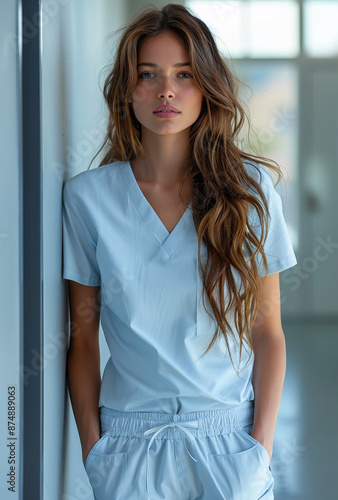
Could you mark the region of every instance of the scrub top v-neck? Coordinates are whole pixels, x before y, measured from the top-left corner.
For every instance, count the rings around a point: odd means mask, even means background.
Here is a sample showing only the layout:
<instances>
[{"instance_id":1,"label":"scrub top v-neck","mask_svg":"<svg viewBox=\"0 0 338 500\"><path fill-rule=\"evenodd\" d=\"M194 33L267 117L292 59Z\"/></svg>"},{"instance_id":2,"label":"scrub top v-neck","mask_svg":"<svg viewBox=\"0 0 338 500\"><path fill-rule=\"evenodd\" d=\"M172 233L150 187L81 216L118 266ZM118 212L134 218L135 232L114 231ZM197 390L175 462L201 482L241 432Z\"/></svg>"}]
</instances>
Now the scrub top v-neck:
<instances>
[{"instance_id":1,"label":"scrub top v-neck","mask_svg":"<svg viewBox=\"0 0 338 500\"><path fill-rule=\"evenodd\" d=\"M131 167L130 162L126 161L123 165L121 171L125 184L127 190L142 220L146 225L153 236L166 253L170 257L181 242L192 225L193 221L191 213L191 204L189 204L185 211L171 232L169 232L153 208L144 195L138 184Z\"/></svg>"},{"instance_id":2,"label":"scrub top v-neck","mask_svg":"<svg viewBox=\"0 0 338 500\"><path fill-rule=\"evenodd\" d=\"M198 241L190 204L170 234L140 189L129 162L120 161L81 173L67 181L64 188L64 229L63 238L64 260L63 277L85 285L101 287L101 324L110 352L102 379L99 405L121 411L153 411L178 414L211 409L231 408L254 398L252 383L253 356L246 350L239 364L237 343L230 339L233 367L223 339L218 340L203 358L202 355L212 339L216 326L209 302L205 296L205 310L202 295L203 289L198 267ZM273 186L270 174L261 166L262 177L261 184L269 205L270 219L268 235L264 246L268 264L268 274L278 272L297 264L283 215L281 200ZM250 218L259 236L260 227L251 213ZM259 181L256 170L248 164L250 175ZM83 304L82 313L90 315L90 305ZM202 262L206 256L206 249L202 243ZM235 328L234 321L229 317L230 324Z\"/></svg>"}]
</instances>

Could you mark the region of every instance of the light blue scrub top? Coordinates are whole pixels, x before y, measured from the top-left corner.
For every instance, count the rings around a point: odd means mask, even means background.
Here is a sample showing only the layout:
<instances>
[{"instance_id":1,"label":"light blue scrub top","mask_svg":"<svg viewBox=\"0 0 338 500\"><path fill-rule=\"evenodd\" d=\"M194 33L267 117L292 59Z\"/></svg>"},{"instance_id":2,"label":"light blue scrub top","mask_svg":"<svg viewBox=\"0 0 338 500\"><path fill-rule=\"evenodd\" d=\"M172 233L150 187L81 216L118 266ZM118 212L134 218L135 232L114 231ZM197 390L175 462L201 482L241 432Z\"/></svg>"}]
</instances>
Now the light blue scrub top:
<instances>
[{"instance_id":1,"label":"light blue scrub top","mask_svg":"<svg viewBox=\"0 0 338 500\"><path fill-rule=\"evenodd\" d=\"M232 365L223 340L219 340L202 359L201 355L211 341L216 324L205 311L202 301L202 282L198 269L198 241L190 205L170 234L143 194L135 178L129 162L121 161L83 172L68 180L64 188L64 263L63 278L91 286L101 286L102 301L101 324L111 355L106 365L102 380L99 405L122 411L150 411L181 414L188 412L214 409L231 408L254 398L252 383L253 355L245 368L249 355L248 347L239 365L237 344L230 340L235 369ZM297 263L283 216L281 198L274 188L270 174L263 166L259 165L263 175L261 184L268 201L271 217L265 248L268 264L268 275L292 267ZM259 181L259 176L251 165L245 164L251 176ZM90 315L90 305L82 305L83 315ZM202 244L202 258L206 258L206 247ZM213 315L209 302L205 296L208 310ZM259 224L255 224L255 230L259 234ZM256 219L251 212L251 222Z\"/></svg>"}]
</instances>

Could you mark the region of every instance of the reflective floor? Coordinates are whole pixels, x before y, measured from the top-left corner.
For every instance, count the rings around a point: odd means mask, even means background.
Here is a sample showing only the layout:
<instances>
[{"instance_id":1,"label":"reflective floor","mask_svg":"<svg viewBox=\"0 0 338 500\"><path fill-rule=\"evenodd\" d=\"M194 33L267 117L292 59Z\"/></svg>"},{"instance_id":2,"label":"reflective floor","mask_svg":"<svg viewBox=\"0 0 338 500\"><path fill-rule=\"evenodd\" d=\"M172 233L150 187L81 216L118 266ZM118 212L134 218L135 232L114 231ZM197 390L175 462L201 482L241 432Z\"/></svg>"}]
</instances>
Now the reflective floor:
<instances>
[{"instance_id":1,"label":"reflective floor","mask_svg":"<svg viewBox=\"0 0 338 500\"><path fill-rule=\"evenodd\" d=\"M287 347L287 372L275 431L273 455L270 466L275 479L275 500L338 500L337 480L338 476L338 324L289 323L284 321L283 326Z\"/></svg>"}]
</instances>

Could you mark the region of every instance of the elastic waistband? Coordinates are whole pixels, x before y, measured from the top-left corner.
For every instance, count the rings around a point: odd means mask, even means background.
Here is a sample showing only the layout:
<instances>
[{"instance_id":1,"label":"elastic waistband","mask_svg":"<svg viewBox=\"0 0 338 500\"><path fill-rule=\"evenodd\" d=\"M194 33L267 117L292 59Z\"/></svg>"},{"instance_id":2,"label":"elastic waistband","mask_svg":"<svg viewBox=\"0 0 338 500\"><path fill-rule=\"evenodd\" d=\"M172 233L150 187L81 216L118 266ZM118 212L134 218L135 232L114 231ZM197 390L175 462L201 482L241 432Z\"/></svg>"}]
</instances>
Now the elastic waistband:
<instances>
[{"instance_id":1,"label":"elastic waistband","mask_svg":"<svg viewBox=\"0 0 338 500\"><path fill-rule=\"evenodd\" d=\"M101 430L105 433L118 436L137 437L151 439L151 437L144 434L149 428L157 426L163 427L163 432L162 431L157 439L165 439L172 438L173 434L179 432L183 426L188 426L194 437L203 437L229 433L234 432L245 426L253 423L253 419L254 401L248 401L236 407L224 409L211 410L191 412L182 414L174 414L155 412L123 412L105 407L100 407ZM176 424L164 428L166 424ZM190 427L189 422L195 424Z\"/></svg>"}]
</instances>

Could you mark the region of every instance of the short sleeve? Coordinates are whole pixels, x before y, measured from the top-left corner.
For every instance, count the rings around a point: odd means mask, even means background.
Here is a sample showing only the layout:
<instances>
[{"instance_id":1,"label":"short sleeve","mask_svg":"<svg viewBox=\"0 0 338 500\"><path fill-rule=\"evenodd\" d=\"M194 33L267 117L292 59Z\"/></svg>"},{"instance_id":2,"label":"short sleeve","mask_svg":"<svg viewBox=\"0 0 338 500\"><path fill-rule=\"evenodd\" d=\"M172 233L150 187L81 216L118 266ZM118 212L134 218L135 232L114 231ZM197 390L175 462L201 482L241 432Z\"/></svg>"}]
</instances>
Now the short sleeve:
<instances>
[{"instance_id":1,"label":"short sleeve","mask_svg":"<svg viewBox=\"0 0 338 500\"><path fill-rule=\"evenodd\" d=\"M96 240L92 230L90 232L88 221L85 220L84 210L81 211L75 200L75 196L71 192L70 180L65 183L63 190L63 278L71 280L89 286L100 286L100 274L96 256Z\"/></svg>"},{"instance_id":2,"label":"short sleeve","mask_svg":"<svg viewBox=\"0 0 338 500\"><path fill-rule=\"evenodd\" d=\"M297 264L296 258L288 231L283 213L282 201L279 194L274 187L272 178L269 172L261 166L260 170L262 174L261 179L261 186L266 198L268 204L269 212L267 236L264 247L268 268L267 275L283 271ZM251 211L251 218L249 215L249 220L256 234L260 237L261 233L260 222L257 214L255 210L255 216ZM258 254L256 259L260 276L265 276L265 271L261 254Z\"/></svg>"}]
</instances>

